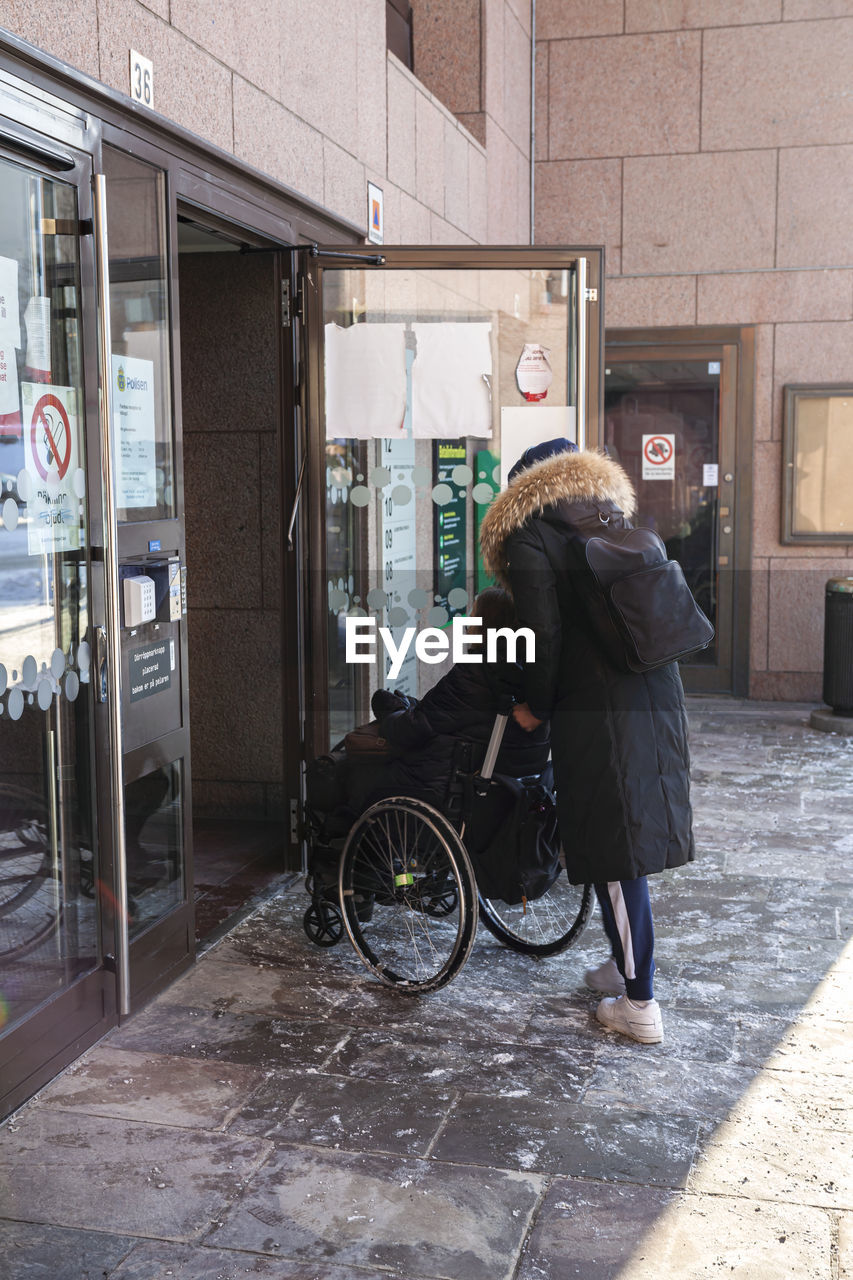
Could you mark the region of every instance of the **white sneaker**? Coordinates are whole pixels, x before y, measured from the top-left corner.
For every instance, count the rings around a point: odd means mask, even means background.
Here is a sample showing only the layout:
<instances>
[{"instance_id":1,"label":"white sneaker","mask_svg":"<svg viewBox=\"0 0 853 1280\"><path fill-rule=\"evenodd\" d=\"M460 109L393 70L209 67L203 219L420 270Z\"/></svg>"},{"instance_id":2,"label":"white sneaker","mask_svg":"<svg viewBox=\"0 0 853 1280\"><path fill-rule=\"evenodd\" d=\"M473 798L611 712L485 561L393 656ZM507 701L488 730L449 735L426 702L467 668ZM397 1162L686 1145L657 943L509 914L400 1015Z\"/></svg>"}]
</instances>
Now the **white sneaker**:
<instances>
[{"instance_id":1,"label":"white sneaker","mask_svg":"<svg viewBox=\"0 0 853 1280\"><path fill-rule=\"evenodd\" d=\"M631 1001L626 994L618 998L604 998L597 1007L595 1016L605 1029L623 1034L641 1043L648 1044L663 1042L663 1031L660 1007L656 1000L640 1003Z\"/></svg>"},{"instance_id":2,"label":"white sneaker","mask_svg":"<svg viewBox=\"0 0 853 1280\"><path fill-rule=\"evenodd\" d=\"M611 957L596 968L588 969L585 973L585 984L592 990L598 993L608 995L620 995L625 993L625 982L617 966L615 959Z\"/></svg>"}]
</instances>

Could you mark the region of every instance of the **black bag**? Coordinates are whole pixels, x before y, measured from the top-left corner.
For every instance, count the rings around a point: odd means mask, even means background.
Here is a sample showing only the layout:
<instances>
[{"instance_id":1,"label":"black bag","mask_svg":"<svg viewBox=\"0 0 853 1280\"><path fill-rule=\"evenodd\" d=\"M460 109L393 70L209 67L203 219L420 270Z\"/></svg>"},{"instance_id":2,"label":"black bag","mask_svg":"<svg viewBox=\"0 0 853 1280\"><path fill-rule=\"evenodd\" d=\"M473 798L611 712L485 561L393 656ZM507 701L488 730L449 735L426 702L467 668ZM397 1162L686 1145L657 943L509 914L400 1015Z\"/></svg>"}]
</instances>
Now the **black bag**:
<instances>
[{"instance_id":1,"label":"black bag","mask_svg":"<svg viewBox=\"0 0 853 1280\"><path fill-rule=\"evenodd\" d=\"M514 905L544 896L561 872L561 851L555 799L550 784L550 767L540 779L527 781L494 775L484 796L476 793L477 778L472 778L468 805L469 819L465 832L465 844L475 870L478 889L484 897Z\"/></svg>"},{"instance_id":2,"label":"black bag","mask_svg":"<svg viewBox=\"0 0 853 1280\"><path fill-rule=\"evenodd\" d=\"M319 756L307 764L305 777L306 785L306 802L308 807L319 813L328 813L345 804L346 796L344 771L345 767L345 757L340 744L329 753Z\"/></svg>"},{"instance_id":3,"label":"black bag","mask_svg":"<svg viewBox=\"0 0 853 1280\"><path fill-rule=\"evenodd\" d=\"M668 558L663 540L652 529L628 527L620 511L611 504L600 504L591 519L584 513L574 527L572 542L579 570L572 576L585 605L589 622L610 663L621 670L648 672L708 647L715 635L714 628L694 598L679 563Z\"/></svg>"}]
</instances>

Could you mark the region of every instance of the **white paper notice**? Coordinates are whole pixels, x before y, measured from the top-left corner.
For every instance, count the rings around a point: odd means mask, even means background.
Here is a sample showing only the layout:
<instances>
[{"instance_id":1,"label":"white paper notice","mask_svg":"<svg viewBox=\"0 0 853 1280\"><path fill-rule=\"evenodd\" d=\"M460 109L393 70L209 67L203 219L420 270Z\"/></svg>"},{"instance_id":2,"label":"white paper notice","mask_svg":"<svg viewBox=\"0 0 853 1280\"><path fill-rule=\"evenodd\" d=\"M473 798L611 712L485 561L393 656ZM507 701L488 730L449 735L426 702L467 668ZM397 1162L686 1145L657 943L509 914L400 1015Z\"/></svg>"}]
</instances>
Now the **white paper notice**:
<instances>
[{"instance_id":1,"label":"white paper notice","mask_svg":"<svg viewBox=\"0 0 853 1280\"><path fill-rule=\"evenodd\" d=\"M112 379L113 413L115 436L117 505L121 510L157 507L156 462L156 430L154 392L154 362L133 357L112 355Z\"/></svg>"},{"instance_id":2,"label":"white paper notice","mask_svg":"<svg viewBox=\"0 0 853 1280\"><path fill-rule=\"evenodd\" d=\"M73 479L78 467L78 440L77 393L75 388L24 382L21 386L26 469L32 481L32 493L27 502L28 526L28 551L29 555L78 549L80 544L79 500L74 492Z\"/></svg>"},{"instance_id":3,"label":"white paper notice","mask_svg":"<svg viewBox=\"0 0 853 1280\"><path fill-rule=\"evenodd\" d=\"M522 406L501 407L500 485L502 489L506 487L509 471L527 449L534 445L562 437L576 443L576 411L574 406Z\"/></svg>"},{"instance_id":4,"label":"white paper notice","mask_svg":"<svg viewBox=\"0 0 853 1280\"><path fill-rule=\"evenodd\" d=\"M21 347L20 320L18 294L18 260L0 256L0 340L4 341L9 340L14 347Z\"/></svg>"},{"instance_id":5,"label":"white paper notice","mask_svg":"<svg viewBox=\"0 0 853 1280\"><path fill-rule=\"evenodd\" d=\"M361 323L344 328L329 322L325 327L325 396L326 438L399 438L403 436L403 424L406 408L405 330L403 324Z\"/></svg>"},{"instance_id":6,"label":"white paper notice","mask_svg":"<svg viewBox=\"0 0 853 1280\"><path fill-rule=\"evenodd\" d=\"M50 357L50 298L43 296L33 296L28 302L24 315L27 338L26 358L25 363L28 369L43 372L49 372L51 368Z\"/></svg>"},{"instance_id":7,"label":"white paper notice","mask_svg":"<svg viewBox=\"0 0 853 1280\"><path fill-rule=\"evenodd\" d=\"M703 486L708 487L718 487L718 464L711 464L705 463L703 466Z\"/></svg>"},{"instance_id":8,"label":"white paper notice","mask_svg":"<svg viewBox=\"0 0 853 1280\"><path fill-rule=\"evenodd\" d=\"M416 438L434 438L449 439L469 436L491 438L491 395L489 379L492 372L491 327L489 323L444 321L433 323L414 323L412 327L416 337L416 354L412 369L412 413L413 433Z\"/></svg>"},{"instance_id":9,"label":"white paper notice","mask_svg":"<svg viewBox=\"0 0 853 1280\"><path fill-rule=\"evenodd\" d=\"M659 433L642 435L642 480L673 480L675 473L675 435Z\"/></svg>"},{"instance_id":10,"label":"white paper notice","mask_svg":"<svg viewBox=\"0 0 853 1280\"><path fill-rule=\"evenodd\" d=\"M10 339L0 336L0 416L15 414L19 411L19 396L17 362L15 347Z\"/></svg>"}]
</instances>

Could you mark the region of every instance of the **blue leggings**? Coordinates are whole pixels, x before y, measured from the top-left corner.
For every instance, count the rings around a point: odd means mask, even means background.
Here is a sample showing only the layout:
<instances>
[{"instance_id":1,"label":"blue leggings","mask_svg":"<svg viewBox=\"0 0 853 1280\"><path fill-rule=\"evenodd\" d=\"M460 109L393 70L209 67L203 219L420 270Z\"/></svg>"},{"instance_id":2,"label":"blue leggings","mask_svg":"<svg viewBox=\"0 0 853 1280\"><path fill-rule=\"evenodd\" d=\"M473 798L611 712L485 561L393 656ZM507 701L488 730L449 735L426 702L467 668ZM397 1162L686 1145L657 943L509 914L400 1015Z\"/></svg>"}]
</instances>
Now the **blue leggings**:
<instances>
[{"instance_id":1,"label":"blue leggings","mask_svg":"<svg viewBox=\"0 0 853 1280\"><path fill-rule=\"evenodd\" d=\"M654 950L654 932L647 877L641 877L631 880L595 883L594 887L601 911L604 925L618 969L625 979L627 996L632 1000L653 1000Z\"/></svg>"}]
</instances>

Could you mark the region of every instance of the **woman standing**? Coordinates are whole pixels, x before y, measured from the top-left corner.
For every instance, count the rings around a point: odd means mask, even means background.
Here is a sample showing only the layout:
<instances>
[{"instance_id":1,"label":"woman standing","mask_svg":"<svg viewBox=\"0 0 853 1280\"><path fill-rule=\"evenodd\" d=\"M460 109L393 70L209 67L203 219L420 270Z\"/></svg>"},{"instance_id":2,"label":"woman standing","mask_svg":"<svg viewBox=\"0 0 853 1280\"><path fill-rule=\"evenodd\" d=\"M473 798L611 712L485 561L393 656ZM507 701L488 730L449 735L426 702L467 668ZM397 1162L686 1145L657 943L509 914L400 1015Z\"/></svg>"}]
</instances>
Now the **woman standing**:
<instances>
[{"instance_id":1,"label":"woman standing","mask_svg":"<svg viewBox=\"0 0 853 1280\"><path fill-rule=\"evenodd\" d=\"M663 1040L661 1012L653 992L653 924L646 876L694 859L686 716L680 676L675 662L646 674L619 670L606 661L585 616L581 597L573 583L572 539L578 530L593 530L607 520L614 528L627 527L637 504L629 477L613 459L593 451L580 452L564 438L533 447L512 469L507 489L497 496L482 522L481 544L485 568L512 591L520 625L534 629L537 659L524 672L524 703L513 710L518 723L530 730L549 718L561 837L571 883L594 883L613 957L585 976L593 990L615 993L598 1004L596 1017L605 1027L647 1044Z\"/></svg>"}]
</instances>

